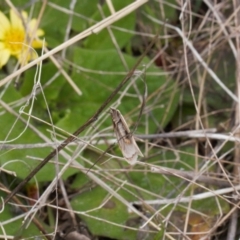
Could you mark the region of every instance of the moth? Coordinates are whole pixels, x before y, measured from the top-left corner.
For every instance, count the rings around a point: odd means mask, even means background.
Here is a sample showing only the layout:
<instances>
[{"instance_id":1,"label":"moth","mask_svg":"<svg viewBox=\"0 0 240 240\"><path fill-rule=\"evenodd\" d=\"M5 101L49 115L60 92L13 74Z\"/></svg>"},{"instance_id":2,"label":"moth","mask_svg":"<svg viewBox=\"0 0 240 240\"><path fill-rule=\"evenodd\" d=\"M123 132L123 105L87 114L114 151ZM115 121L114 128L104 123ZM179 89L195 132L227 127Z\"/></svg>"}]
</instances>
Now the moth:
<instances>
[{"instance_id":1,"label":"moth","mask_svg":"<svg viewBox=\"0 0 240 240\"><path fill-rule=\"evenodd\" d=\"M135 140L129 129L127 124L124 118L118 109L110 108L110 112L113 124L114 131L120 148L123 155L126 160L128 160L129 164L133 165L136 163L138 156L144 157L143 156L143 155L135 141Z\"/></svg>"}]
</instances>

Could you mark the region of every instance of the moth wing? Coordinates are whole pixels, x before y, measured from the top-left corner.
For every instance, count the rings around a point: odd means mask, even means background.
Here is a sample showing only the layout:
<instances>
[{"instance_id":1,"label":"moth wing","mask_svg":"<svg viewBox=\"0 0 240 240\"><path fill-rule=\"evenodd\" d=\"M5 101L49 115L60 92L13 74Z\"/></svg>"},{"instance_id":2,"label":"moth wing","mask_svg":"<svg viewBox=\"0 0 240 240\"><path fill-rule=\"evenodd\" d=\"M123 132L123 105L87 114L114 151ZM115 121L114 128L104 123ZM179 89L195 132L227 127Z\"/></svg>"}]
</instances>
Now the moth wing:
<instances>
[{"instance_id":1,"label":"moth wing","mask_svg":"<svg viewBox=\"0 0 240 240\"><path fill-rule=\"evenodd\" d=\"M119 145L121 149L122 149L122 148L124 141L123 137L121 135L117 129L115 127L114 131Z\"/></svg>"},{"instance_id":2,"label":"moth wing","mask_svg":"<svg viewBox=\"0 0 240 240\"><path fill-rule=\"evenodd\" d=\"M121 111L118 111L120 118L127 132L130 133L130 130L124 118L120 112Z\"/></svg>"},{"instance_id":3,"label":"moth wing","mask_svg":"<svg viewBox=\"0 0 240 240\"><path fill-rule=\"evenodd\" d=\"M139 156L144 157L144 156L138 146L134 138L135 137L132 137L132 141L134 146L135 146L135 148L137 151Z\"/></svg>"},{"instance_id":4,"label":"moth wing","mask_svg":"<svg viewBox=\"0 0 240 240\"><path fill-rule=\"evenodd\" d=\"M137 153L134 155L136 155L136 159L137 161L137 156L139 156L144 157L135 140L133 136L132 135L131 140L132 143L128 145L134 145L130 147L132 148L132 152L135 150L133 150L134 148ZM119 114L119 115L121 119L121 120L123 123L128 133L130 133L130 130L124 118L120 112L118 110ZM127 145L125 143L124 147L125 145L125 149Z\"/></svg>"},{"instance_id":5,"label":"moth wing","mask_svg":"<svg viewBox=\"0 0 240 240\"><path fill-rule=\"evenodd\" d=\"M132 143L125 143L124 138L120 135L119 135L117 131L115 133L118 141L119 147L120 148L123 155L126 160L128 160L129 164L134 165L137 161L138 155L138 151L136 151L136 148L134 144Z\"/></svg>"},{"instance_id":6,"label":"moth wing","mask_svg":"<svg viewBox=\"0 0 240 240\"><path fill-rule=\"evenodd\" d=\"M137 150L133 143L129 143L131 144L126 144L124 145L124 149L122 149L122 153L124 157L125 158L126 158L131 165L133 165L137 162L138 156L139 155Z\"/></svg>"},{"instance_id":7,"label":"moth wing","mask_svg":"<svg viewBox=\"0 0 240 240\"><path fill-rule=\"evenodd\" d=\"M138 156L144 157L143 156L143 155L135 141L134 137L132 135L130 139L131 141L127 143L126 142L124 136L122 136L118 129L116 125L116 122L118 122L118 118L120 118L120 120L122 123L126 132L126 134L130 134L130 130L124 118L120 112L119 110L111 108L111 111L113 122L115 134L118 141L119 146L125 159L127 159L129 163L129 164L133 165L137 162Z\"/></svg>"}]
</instances>

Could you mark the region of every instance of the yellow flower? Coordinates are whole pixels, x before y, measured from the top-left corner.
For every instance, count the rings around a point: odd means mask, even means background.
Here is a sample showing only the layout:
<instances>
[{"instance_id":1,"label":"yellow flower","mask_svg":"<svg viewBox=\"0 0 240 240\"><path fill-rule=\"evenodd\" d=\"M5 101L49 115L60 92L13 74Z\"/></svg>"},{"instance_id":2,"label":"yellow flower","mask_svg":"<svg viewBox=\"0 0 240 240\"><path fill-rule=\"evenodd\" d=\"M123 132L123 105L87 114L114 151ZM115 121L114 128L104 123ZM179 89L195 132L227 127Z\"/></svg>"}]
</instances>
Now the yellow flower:
<instances>
[{"instance_id":1,"label":"yellow flower","mask_svg":"<svg viewBox=\"0 0 240 240\"><path fill-rule=\"evenodd\" d=\"M20 18L13 10L10 10L10 21L0 10L0 68L6 64L9 59L11 55L17 57L21 64L26 64L30 60L36 58L36 54L32 48L41 48L43 45L43 41L37 39L37 37L44 35L44 31L40 29L36 29L36 23L37 23L36 19L31 19L33 20L28 21L27 13L23 11Z\"/></svg>"}]
</instances>

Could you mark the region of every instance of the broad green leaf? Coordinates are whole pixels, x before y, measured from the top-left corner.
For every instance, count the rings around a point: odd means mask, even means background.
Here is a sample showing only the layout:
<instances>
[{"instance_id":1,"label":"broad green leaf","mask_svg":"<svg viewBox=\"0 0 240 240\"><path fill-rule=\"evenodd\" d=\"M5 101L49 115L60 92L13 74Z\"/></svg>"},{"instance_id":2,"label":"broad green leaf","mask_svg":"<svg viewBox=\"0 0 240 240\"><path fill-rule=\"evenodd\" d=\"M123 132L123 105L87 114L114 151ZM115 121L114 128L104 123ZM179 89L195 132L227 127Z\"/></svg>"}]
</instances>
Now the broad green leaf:
<instances>
[{"instance_id":1,"label":"broad green leaf","mask_svg":"<svg viewBox=\"0 0 240 240\"><path fill-rule=\"evenodd\" d=\"M97 0L90 0L92 1L86 0L80 0L82 1L77 1L74 9L75 13L73 17L72 28L76 33L79 33L85 30L92 25L96 23L95 19L92 18L92 17L95 13L99 11L97 7L97 6L99 3L99 1Z\"/></svg>"},{"instance_id":2,"label":"broad green leaf","mask_svg":"<svg viewBox=\"0 0 240 240\"><path fill-rule=\"evenodd\" d=\"M72 90L70 86L66 84L61 93L62 96L67 96L69 97L62 100L62 104L69 107L70 111L67 119L60 120L57 125L62 128L71 132L86 122L101 105L114 90L122 80L127 73L116 51L114 50L107 50L101 51L76 48L74 51L74 61L84 69L82 71L74 70L72 77L84 94L80 97L75 94L72 94ZM164 127L172 117L177 107L179 94L175 88L176 84L170 79L165 76L154 76L154 73L161 73L160 69L155 67L151 67L146 70L146 75L145 77L148 90L148 96L153 95L156 91L161 97L157 106L157 107L153 109L153 114L154 118L159 120L160 124ZM139 114L141 103L139 100L133 87L131 87L128 92L123 98L119 107L119 108L124 116L133 122L137 120ZM129 68L130 68L136 63L137 59L125 54L123 54L125 60ZM143 77L142 77L135 81L141 95L141 99L144 94L144 87ZM149 128L151 132L155 132L157 128L154 123L154 119L150 118ZM144 132L145 120L142 118L138 128L138 132ZM150 97L148 102L146 103L146 107L154 102L154 98ZM126 115L129 111L135 110L131 116ZM149 60L145 58L142 64L148 64ZM104 126L109 126L111 123L110 117L108 123ZM143 67L139 66L139 71L144 71ZM114 101L120 96L118 94ZM121 88L123 92L125 87Z\"/></svg>"},{"instance_id":3,"label":"broad green leaf","mask_svg":"<svg viewBox=\"0 0 240 240\"><path fill-rule=\"evenodd\" d=\"M100 208L96 210L89 213L92 217L87 217L85 214L80 216L87 224L91 232L95 235L103 236L113 238L131 240L136 239L136 232L124 229L125 224L126 225L130 215L125 205L113 198L110 198L108 201L104 202L109 195L100 187L95 188L74 198L71 202L73 209L80 211L87 211L95 208L100 207ZM117 226L113 224L118 224L123 225L123 227ZM105 220L115 223L111 224L104 221ZM105 203L101 208L100 206L104 203ZM94 219L95 216L98 219Z\"/></svg>"},{"instance_id":4,"label":"broad green leaf","mask_svg":"<svg viewBox=\"0 0 240 240\"><path fill-rule=\"evenodd\" d=\"M44 140L39 137L37 131L39 131L51 140L51 135L46 130L52 128L36 120L30 120L28 124L22 120L28 121L28 119L25 115L21 114L19 118L8 111L1 107L1 112L0 125L4 126L0 132L0 140L2 143L21 144L22 149L2 149L0 163L7 169L16 173L17 177L24 178L39 164L39 162L30 158L31 157L37 158L41 160L47 156L53 149L49 147L41 148L25 148L24 144L44 143ZM34 98L33 112L30 112L33 116L43 119L50 123L48 115L46 113L46 106L41 98L41 93ZM56 168L53 164L49 163L36 175L38 181L50 181L56 176ZM21 99L21 95L11 83L5 91L2 99L7 104L11 104ZM52 101L56 102L56 98L59 99L57 88L61 88L61 78L56 80L56 82L46 90L46 97L50 105ZM30 72L25 74L26 76L22 91L25 94L29 94L30 90L33 86L34 70L30 70ZM51 65L47 65L42 68L45 70L43 74L44 78L43 82L50 78L53 74ZM77 171L70 168L69 169L62 178L65 178ZM27 114L30 110L31 103L23 109ZM19 106L15 109L17 113L21 107L27 104L24 101L21 106ZM67 162L59 155L59 162L62 163ZM36 130L32 129L29 124L31 124ZM52 111L57 111L55 104L55 109Z\"/></svg>"},{"instance_id":5,"label":"broad green leaf","mask_svg":"<svg viewBox=\"0 0 240 240\"><path fill-rule=\"evenodd\" d=\"M14 220L14 217L17 217L21 212L20 208L16 207L13 205L6 205L5 204L4 209L0 214L1 224L0 232L0 236L4 234L2 230L3 229L8 236L20 236L26 238L30 238L33 236L38 237L36 236L40 236L43 237L38 228L31 222L27 228L22 229L23 218ZM50 229L43 223L41 223L44 228L46 232L50 232ZM0 197L2 198L7 197L5 196L7 195L0 191ZM12 221L9 220L13 219L12 220Z\"/></svg>"},{"instance_id":6,"label":"broad green leaf","mask_svg":"<svg viewBox=\"0 0 240 240\"><path fill-rule=\"evenodd\" d=\"M132 37L133 35L126 31L133 31L135 28L136 20L136 16L135 12L133 12L113 24L111 29L113 33L116 42L120 49L122 49L129 41ZM87 48L92 49L113 49L114 47L113 41L106 28L99 33L97 34L93 34L87 38L84 42L84 46ZM133 2L130 0L126 0L124 1L112 1L115 11L117 11L125 7L131 3ZM92 17L95 21L100 22L98 21L104 20L98 9ZM102 11L103 11L105 17L110 16L110 11L107 5L105 3L102 7ZM119 29L114 29L113 27L117 27Z\"/></svg>"},{"instance_id":7,"label":"broad green leaf","mask_svg":"<svg viewBox=\"0 0 240 240\"><path fill-rule=\"evenodd\" d=\"M69 18L69 13L64 11L64 9L68 9L69 7L69 2L67 1L55 0L54 1L53 5L55 5L55 7L51 5L47 5L43 15L40 27L44 30L45 34L44 36L47 43L49 47L53 48L64 42L64 39ZM39 2L36 7L36 14L38 14L43 3Z\"/></svg>"}]
</instances>

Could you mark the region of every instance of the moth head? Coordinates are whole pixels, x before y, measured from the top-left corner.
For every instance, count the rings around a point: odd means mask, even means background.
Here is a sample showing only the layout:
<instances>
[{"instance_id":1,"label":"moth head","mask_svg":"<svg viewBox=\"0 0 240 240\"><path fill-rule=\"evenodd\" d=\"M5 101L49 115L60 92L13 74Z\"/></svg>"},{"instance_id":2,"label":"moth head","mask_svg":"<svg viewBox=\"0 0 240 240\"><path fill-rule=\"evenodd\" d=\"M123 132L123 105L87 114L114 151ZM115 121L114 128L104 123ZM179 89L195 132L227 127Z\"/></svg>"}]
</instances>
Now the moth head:
<instances>
[{"instance_id":1,"label":"moth head","mask_svg":"<svg viewBox=\"0 0 240 240\"><path fill-rule=\"evenodd\" d=\"M117 109L111 108L110 107L110 111L109 111L111 115L113 122L118 122L120 117L120 113Z\"/></svg>"},{"instance_id":2,"label":"moth head","mask_svg":"<svg viewBox=\"0 0 240 240\"><path fill-rule=\"evenodd\" d=\"M117 110L115 109L110 107L109 111L107 112L109 113L113 116L115 111Z\"/></svg>"},{"instance_id":3,"label":"moth head","mask_svg":"<svg viewBox=\"0 0 240 240\"><path fill-rule=\"evenodd\" d=\"M115 113L113 112L119 111L117 109L110 107L110 108L109 112L111 113Z\"/></svg>"}]
</instances>

